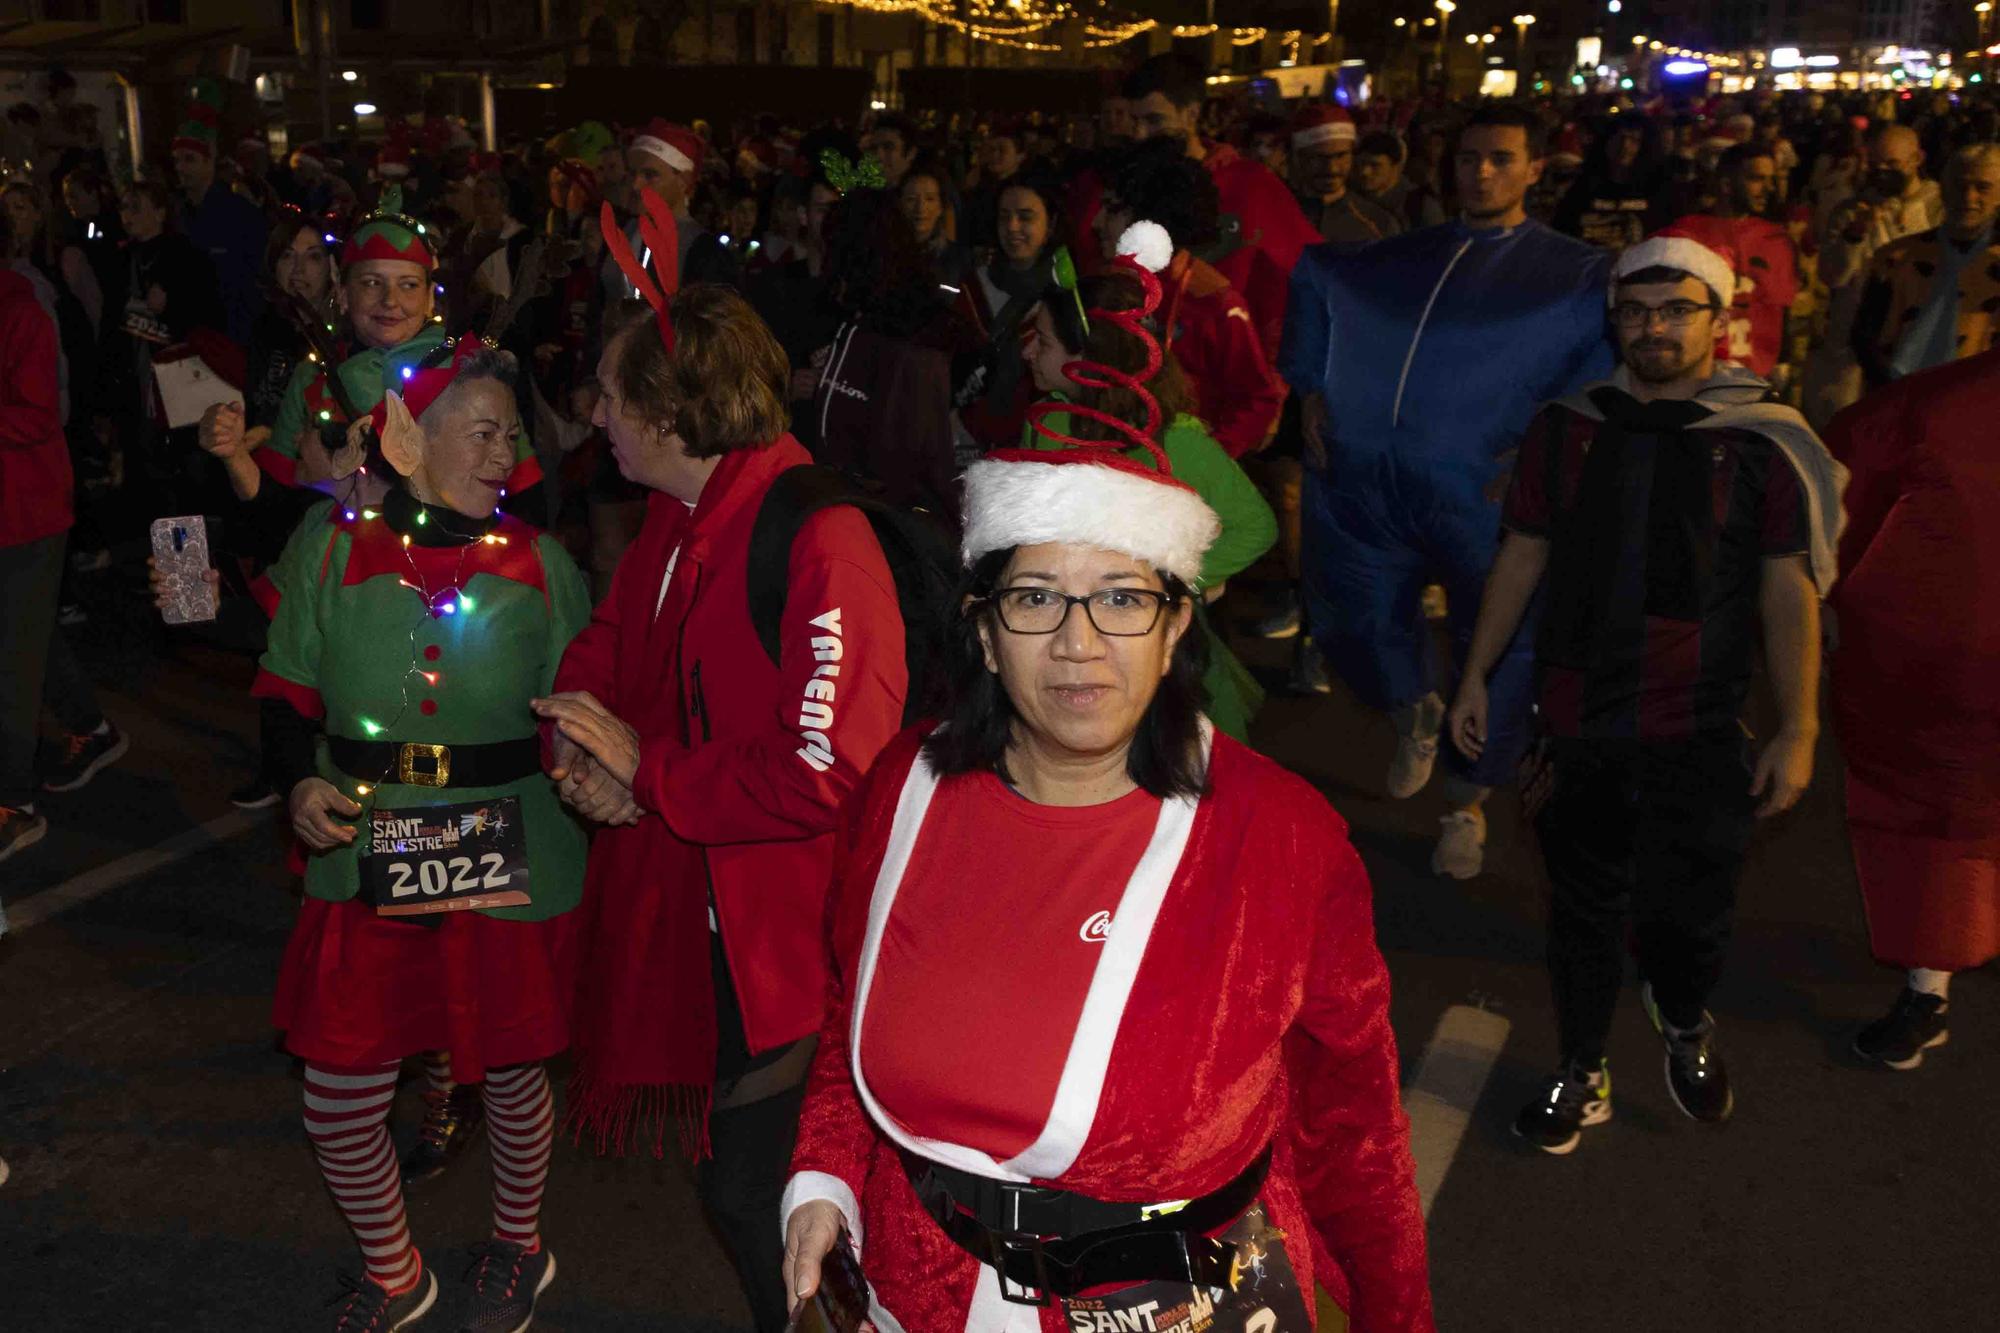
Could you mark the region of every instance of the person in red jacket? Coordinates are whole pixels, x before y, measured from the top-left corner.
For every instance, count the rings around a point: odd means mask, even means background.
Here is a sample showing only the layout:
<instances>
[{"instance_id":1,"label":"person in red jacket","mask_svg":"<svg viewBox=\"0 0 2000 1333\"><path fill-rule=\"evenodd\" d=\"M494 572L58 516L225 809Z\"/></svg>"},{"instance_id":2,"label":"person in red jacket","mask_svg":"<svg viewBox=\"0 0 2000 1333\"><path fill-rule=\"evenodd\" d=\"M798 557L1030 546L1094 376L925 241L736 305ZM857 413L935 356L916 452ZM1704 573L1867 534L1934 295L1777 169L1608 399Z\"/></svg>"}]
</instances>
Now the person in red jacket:
<instances>
[{"instance_id":1,"label":"person in red jacket","mask_svg":"<svg viewBox=\"0 0 2000 1333\"><path fill-rule=\"evenodd\" d=\"M1186 57L1169 51L1145 61L1127 78L1123 91L1131 105L1135 134L1139 139L1160 138L1179 144L1187 157L1201 165L1215 184L1222 221L1213 264L1246 302L1267 358L1275 361L1288 299L1291 273L1304 249L1322 239L1282 180L1262 164L1226 144L1202 138L1199 123L1207 86L1204 70Z\"/></svg>"},{"instance_id":2,"label":"person in red jacket","mask_svg":"<svg viewBox=\"0 0 2000 1333\"><path fill-rule=\"evenodd\" d=\"M1777 179L1771 150L1761 145L1741 144L1724 152L1717 168L1722 190L1713 213L1685 216L1668 225L1660 234L1693 238L1730 260L1736 279L1736 295L1727 320L1718 321L1717 358L1720 364L1745 367L1761 378L1773 379L1783 356L1787 315L1800 287L1797 248L1784 226L1764 216L1775 194Z\"/></svg>"},{"instance_id":3,"label":"person in red jacket","mask_svg":"<svg viewBox=\"0 0 2000 1333\"><path fill-rule=\"evenodd\" d=\"M1115 159L1095 222L1101 254L1107 262L1115 258L1119 239L1136 220L1152 221L1165 231L1165 252L1146 262L1148 270L1160 272L1164 295L1157 319L1163 346L1175 356L1194 390L1197 413L1233 459L1263 448L1275 428L1286 394L1258 338L1251 309L1219 269L1196 257L1189 248L1214 232L1217 197L1213 185L1196 163L1157 145L1140 144Z\"/></svg>"},{"instance_id":4,"label":"person in red jacket","mask_svg":"<svg viewBox=\"0 0 2000 1333\"><path fill-rule=\"evenodd\" d=\"M589 626L571 643L550 698L534 705L552 727L550 767L578 812L603 823L591 851L580 931L582 968L574 1025L571 1118L617 1147L642 1134L657 1153L670 1114L697 1165L698 1189L725 1240L761 1333L785 1328L778 1211L807 1064L824 1014L829 979L823 927L838 810L900 725L907 686L904 634L893 578L868 520L851 507L824 508L806 520L791 546L777 662L766 652L750 615L748 580L751 533L771 485L810 456L784 429L789 363L771 334L743 299L721 286L697 285L670 297L651 291L671 318L614 324L597 369L604 396L595 415L623 475L649 490L646 521Z\"/></svg>"},{"instance_id":5,"label":"person in red jacket","mask_svg":"<svg viewBox=\"0 0 2000 1333\"><path fill-rule=\"evenodd\" d=\"M45 837L48 821L35 809L37 734L42 705L46 700L65 736L53 767L39 775L41 790L72 791L125 752L127 739L102 716L86 678L71 657L57 627L56 612L69 530L73 524L71 460L63 426L63 376L52 294L20 271L0 266L0 863ZM0 912L0 935L7 927Z\"/></svg>"}]
</instances>

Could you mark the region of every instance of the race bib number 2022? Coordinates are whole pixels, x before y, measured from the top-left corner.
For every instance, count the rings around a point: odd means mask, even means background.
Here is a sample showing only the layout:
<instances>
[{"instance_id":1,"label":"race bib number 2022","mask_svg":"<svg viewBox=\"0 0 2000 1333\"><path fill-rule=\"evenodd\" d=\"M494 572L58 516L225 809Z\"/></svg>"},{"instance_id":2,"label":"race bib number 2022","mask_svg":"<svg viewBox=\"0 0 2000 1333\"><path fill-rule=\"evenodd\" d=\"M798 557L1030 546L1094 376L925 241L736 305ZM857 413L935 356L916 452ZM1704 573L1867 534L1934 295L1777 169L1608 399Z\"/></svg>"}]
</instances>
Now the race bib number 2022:
<instances>
[{"instance_id":1,"label":"race bib number 2022","mask_svg":"<svg viewBox=\"0 0 2000 1333\"><path fill-rule=\"evenodd\" d=\"M370 812L366 844L359 859L363 896L374 904L379 916L411 916L529 904L529 872L519 798L503 797L456 805L410 807Z\"/></svg>"}]
</instances>

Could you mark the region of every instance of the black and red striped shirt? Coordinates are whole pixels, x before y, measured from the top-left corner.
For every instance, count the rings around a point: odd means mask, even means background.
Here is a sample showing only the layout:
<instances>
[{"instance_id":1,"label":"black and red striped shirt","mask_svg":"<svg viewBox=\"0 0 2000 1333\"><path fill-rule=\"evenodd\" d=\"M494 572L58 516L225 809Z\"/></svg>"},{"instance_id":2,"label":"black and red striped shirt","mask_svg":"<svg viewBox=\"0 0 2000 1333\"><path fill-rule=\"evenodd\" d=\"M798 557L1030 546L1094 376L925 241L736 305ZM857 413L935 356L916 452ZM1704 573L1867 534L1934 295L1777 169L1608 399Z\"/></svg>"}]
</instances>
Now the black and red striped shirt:
<instances>
[{"instance_id":1,"label":"black and red striped shirt","mask_svg":"<svg viewBox=\"0 0 2000 1333\"><path fill-rule=\"evenodd\" d=\"M1708 410L1684 399L1641 403L1620 389L1606 385L1590 392L1602 422L1555 403L1541 411L1523 440L1502 519L1508 529L1550 541L1537 644L1540 713L1549 734L1566 737L1664 739L1734 730L1747 695L1757 641L1759 599L1764 560L1807 552L1810 524L1800 480L1781 448L1752 431L1692 428Z\"/></svg>"}]
</instances>

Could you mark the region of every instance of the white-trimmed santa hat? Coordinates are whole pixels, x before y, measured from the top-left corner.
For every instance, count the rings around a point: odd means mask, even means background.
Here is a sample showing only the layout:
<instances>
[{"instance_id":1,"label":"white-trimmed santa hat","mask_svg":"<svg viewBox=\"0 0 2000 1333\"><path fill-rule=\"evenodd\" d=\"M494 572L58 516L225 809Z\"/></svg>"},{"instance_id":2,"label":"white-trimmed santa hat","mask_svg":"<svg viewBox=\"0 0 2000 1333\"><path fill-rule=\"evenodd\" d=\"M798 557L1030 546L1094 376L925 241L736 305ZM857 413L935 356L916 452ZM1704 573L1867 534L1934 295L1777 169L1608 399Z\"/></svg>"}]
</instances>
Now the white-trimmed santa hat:
<instances>
[{"instance_id":1,"label":"white-trimmed santa hat","mask_svg":"<svg viewBox=\"0 0 2000 1333\"><path fill-rule=\"evenodd\" d=\"M1066 449L997 451L970 465L965 474L963 558L968 566L994 551L1047 543L1089 546L1135 558L1191 587L1199 587L1203 558L1221 530L1218 515L1192 487L1174 477L1164 450L1155 439L1161 413L1143 383L1159 367L1160 348L1142 320L1159 306L1161 291L1155 272L1171 259L1172 245L1158 224L1141 220L1120 236L1118 267L1138 278L1143 296L1140 306L1118 310L1091 309L1088 316L1118 325L1147 345L1152 364L1138 376L1082 359L1064 368L1071 379L1082 385L1123 384L1136 392L1146 410L1145 422L1123 421L1083 404L1042 403L1030 410L1035 431ZM1118 432L1110 441L1084 440L1054 431L1042 418L1057 411L1096 420ZM1124 452L1136 445L1152 462L1134 460Z\"/></svg>"},{"instance_id":2,"label":"white-trimmed santa hat","mask_svg":"<svg viewBox=\"0 0 2000 1333\"><path fill-rule=\"evenodd\" d=\"M656 118L630 142L630 149L656 157L677 171L691 174L698 171L705 149L703 141L689 128Z\"/></svg>"},{"instance_id":3,"label":"white-trimmed santa hat","mask_svg":"<svg viewBox=\"0 0 2000 1333\"><path fill-rule=\"evenodd\" d=\"M1203 558L1221 530L1219 518L1193 488L1171 476L1123 456L1121 441L1097 447L997 451L969 465L965 477L963 558L968 566L994 551L1047 543L1083 545L1131 556L1192 587L1198 586Z\"/></svg>"},{"instance_id":4,"label":"white-trimmed santa hat","mask_svg":"<svg viewBox=\"0 0 2000 1333\"><path fill-rule=\"evenodd\" d=\"M1660 234L1627 248L1618 256L1607 291L1607 305L1616 303L1618 286L1632 274L1655 266L1683 271L1700 280L1713 290L1721 307L1728 310L1734 299L1736 280L1733 268L1725 257L1701 242L1683 235Z\"/></svg>"},{"instance_id":5,"label":"white-trimmed santa hat","mask_svg":"<svg viewBox=\"0 0 2000 1333\"><path fill-rule=\"evenodd\" d=\"M1330 143L1353 142L1357 136L1357 128L1350 113L1343 108L1322 103L1308 103L1293 116L1291 142L1296 148Z\"/></svg>"}]
</instances>

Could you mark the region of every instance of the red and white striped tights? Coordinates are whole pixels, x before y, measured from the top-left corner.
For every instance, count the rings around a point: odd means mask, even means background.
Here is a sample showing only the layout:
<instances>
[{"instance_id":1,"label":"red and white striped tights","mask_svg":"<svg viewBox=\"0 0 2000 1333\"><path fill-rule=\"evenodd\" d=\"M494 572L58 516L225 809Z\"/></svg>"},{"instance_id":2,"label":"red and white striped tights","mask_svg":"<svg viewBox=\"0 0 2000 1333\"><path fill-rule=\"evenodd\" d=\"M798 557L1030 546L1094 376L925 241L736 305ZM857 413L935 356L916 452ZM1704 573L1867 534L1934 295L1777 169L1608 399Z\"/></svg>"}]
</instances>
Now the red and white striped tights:
<instances>
[{"instance_id":1,"label":"red and white striped tights","mask_svg":"<svg viewBox=\"0 0 2000 1333\"><path fill-rule=\"evenodd\" d=\"M410 1236L400 1182L399 1166L387 1127L400 1061L369 1068L331 1068L308 1063L305 1080L305 1124L328 1188L361 1247L368 1276L393 1294L409 1289L422 1274L422 1262ZM553 1105L545 1068L538 1063L490 1071L483 1089L493 1170L494 1237L534 1249L539 1247L539 1214L553 1143Z\"/></svg>"}]
</instances>

